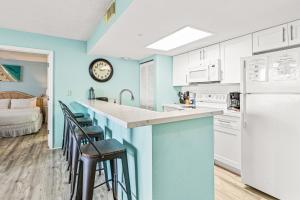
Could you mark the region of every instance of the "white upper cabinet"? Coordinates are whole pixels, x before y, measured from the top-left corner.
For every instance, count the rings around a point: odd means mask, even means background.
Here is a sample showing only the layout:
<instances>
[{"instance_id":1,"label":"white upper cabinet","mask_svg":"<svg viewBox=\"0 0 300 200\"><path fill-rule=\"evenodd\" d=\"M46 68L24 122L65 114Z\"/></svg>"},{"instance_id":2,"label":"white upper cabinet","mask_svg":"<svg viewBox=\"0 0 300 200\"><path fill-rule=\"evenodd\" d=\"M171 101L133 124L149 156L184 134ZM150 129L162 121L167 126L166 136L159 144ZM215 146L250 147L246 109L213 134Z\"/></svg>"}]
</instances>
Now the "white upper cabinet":
<instances>
[{"instance_id":1,"label":"white upper cabinet","mask_svg":"<svg viewBox=\"0 0 300 200\"><path fill-rule=\"evenodd\" d=\"M188 85L187 78L187 72L189 65L189 54L187 53L185 54L184 54L176 56L173 57L173 86L184 86Z\"/></svg>"},{"instance_id":2,"label":"white upper cabinet","mask_svg":"<svg viewBox=\"0 0 300 200\"><path fill-rule=\"evenodd\" d=\"M217 59L220 59L220 44L214 44L216 45L212 45L204 48L203 51L203 56L206 64L210 64L215 63Z\"/></svg>"},{"instance_id":3,"label":"white upper cabinet","mask_svg":"<svg viewBox=\"0 0 300 200\"><path fill-rule=\"evenodd\" d=\"M300 44L300 20L296 21L295 21L288 24L289 40L289 45L296 45Z\"/></svg>"},{"instance_id":4,"label":"white upper cabinet","mask_svg":"<svg viewBox=\"0 0 300 200\"><path fill-rule=\"evenodd\" d=\"M202 59L201 57L202 53L202 49L200 50L196 50L188 53L189 55L189 67L197 67L201 65L202 65Z\"/></svg>"},{"instance_id":5,"label":"white upper cabinet","mask_svg":"<svg viewBox=\"0 0 300 200\"><path fill-rule=\"evenodd\" d=\"M289 25L286 24L268 29L254 33L253 34L253 53L260 52L275 49L286 47L288 46L288 26Z\"/></svg>"},{"instance_id":6,"label":"white upper cabinet","mask_svg":"<svg viewBox=\"0 0 300 200\"><path fill-rule=\"evenodd\" d=\"M252 39L251 35L247 35L242 37L237 38L221 43L221 57L222 79L222 83L240 83L241 63L241 58L245 57L252 56Z\"/></svg>"}]
</instances>

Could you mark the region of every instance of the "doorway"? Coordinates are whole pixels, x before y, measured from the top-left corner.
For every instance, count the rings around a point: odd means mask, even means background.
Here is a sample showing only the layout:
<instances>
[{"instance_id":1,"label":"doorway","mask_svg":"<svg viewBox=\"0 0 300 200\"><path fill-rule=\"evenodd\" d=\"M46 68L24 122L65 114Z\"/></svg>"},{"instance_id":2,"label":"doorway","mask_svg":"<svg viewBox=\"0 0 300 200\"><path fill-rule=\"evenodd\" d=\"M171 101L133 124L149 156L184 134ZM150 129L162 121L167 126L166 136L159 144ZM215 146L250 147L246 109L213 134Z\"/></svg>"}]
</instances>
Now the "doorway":
<instances>
[{"instance_id":1,"label":"doorway","mask_svg":"<svg viewBox=\"0 0 300 200\"><path fill-rule=\"evenodd\" d=\"M47 91L46 93L47 97L46 99L48 108L47 109L46 115L47 121L48 141L48 147L52 150L54 145L53 142L53 132L53 109L54 111L53 105L54 107L53 98L53 59L54 59L53 55L53 51L38 49L20 47L12 46L0 45L0 51L9 51L13 52L26 53L40 55L46 56L47 68Z\"/></svg>"}]
</instances>

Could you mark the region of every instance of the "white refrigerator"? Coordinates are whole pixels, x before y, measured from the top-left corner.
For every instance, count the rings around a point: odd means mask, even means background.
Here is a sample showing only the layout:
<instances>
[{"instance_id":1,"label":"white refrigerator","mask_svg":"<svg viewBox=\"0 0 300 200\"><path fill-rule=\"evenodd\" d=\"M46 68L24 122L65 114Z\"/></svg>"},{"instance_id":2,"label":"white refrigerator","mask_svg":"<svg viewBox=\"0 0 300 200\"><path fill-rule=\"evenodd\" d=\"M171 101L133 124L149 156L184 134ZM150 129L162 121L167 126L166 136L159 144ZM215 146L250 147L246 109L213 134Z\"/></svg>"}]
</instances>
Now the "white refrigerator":
<instances>
[{"instance_id":1,"label":"white refrigerator","mask_svg":"<svg viewBox=\"0 0 300 200\"><path fill-rule=\"evenodd\" d=\"M246 184L282 200L300 200L300 49L297 48L249 57L242 59L241 107L243 115L242 142L242 166L241 171L242 181Z\"/></svg>"}]
</instances>

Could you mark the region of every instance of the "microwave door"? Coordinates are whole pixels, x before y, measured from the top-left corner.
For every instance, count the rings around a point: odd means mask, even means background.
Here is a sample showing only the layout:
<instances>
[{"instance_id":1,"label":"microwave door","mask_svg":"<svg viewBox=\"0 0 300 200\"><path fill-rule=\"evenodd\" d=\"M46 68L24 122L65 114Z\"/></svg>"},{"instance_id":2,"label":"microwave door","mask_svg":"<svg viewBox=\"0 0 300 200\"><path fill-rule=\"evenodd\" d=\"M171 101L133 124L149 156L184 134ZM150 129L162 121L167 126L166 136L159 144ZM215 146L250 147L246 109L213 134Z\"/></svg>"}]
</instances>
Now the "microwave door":
<instances>
[{"instance_id":1,"label":"microwave door","mask_svg":"<svg viewBox=\"0 0 300 200\"><path fill-rule=\"evenodd\" d=\"M193 69L189 70L189 82L193 83L193 82L197 83L195 82L206 82L210 81L208 79L208 69L206 68L196 68L198 69Z\"/></svg>"},{"instance_id":2,"label":"microwave door","mask_svg":"<svg viewBox=\"0 0 300 200\"><path fill-rule=\"evenodd\" d=\"M220 64L220 60L217 60L216 63L209 65L209 81L213 82L216 81L220 81L221 79L221 73Z\"/></svg>"}]
</instances>

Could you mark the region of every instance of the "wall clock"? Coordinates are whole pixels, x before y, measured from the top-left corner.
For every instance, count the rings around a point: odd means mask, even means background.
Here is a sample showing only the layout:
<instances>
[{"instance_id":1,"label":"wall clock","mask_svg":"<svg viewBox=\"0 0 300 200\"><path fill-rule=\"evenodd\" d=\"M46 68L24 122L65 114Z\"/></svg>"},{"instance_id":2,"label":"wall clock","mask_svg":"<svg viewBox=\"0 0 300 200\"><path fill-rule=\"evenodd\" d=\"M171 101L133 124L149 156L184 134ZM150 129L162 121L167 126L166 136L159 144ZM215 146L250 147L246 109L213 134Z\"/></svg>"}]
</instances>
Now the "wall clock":
<instances>
[{"instance_id":1,"label":"wall clock","mask_svg":"<svg viewBox=\"0 0 300 200\"><path fill-rule=\"evenodd\" d=\"M99 82L105 82L111 79L113 74L113 67L110 62L104 59L97 59L93 61L92 61L89 67L89 72L91 77L95 80Z\"/></svg>"}]
</instances>

